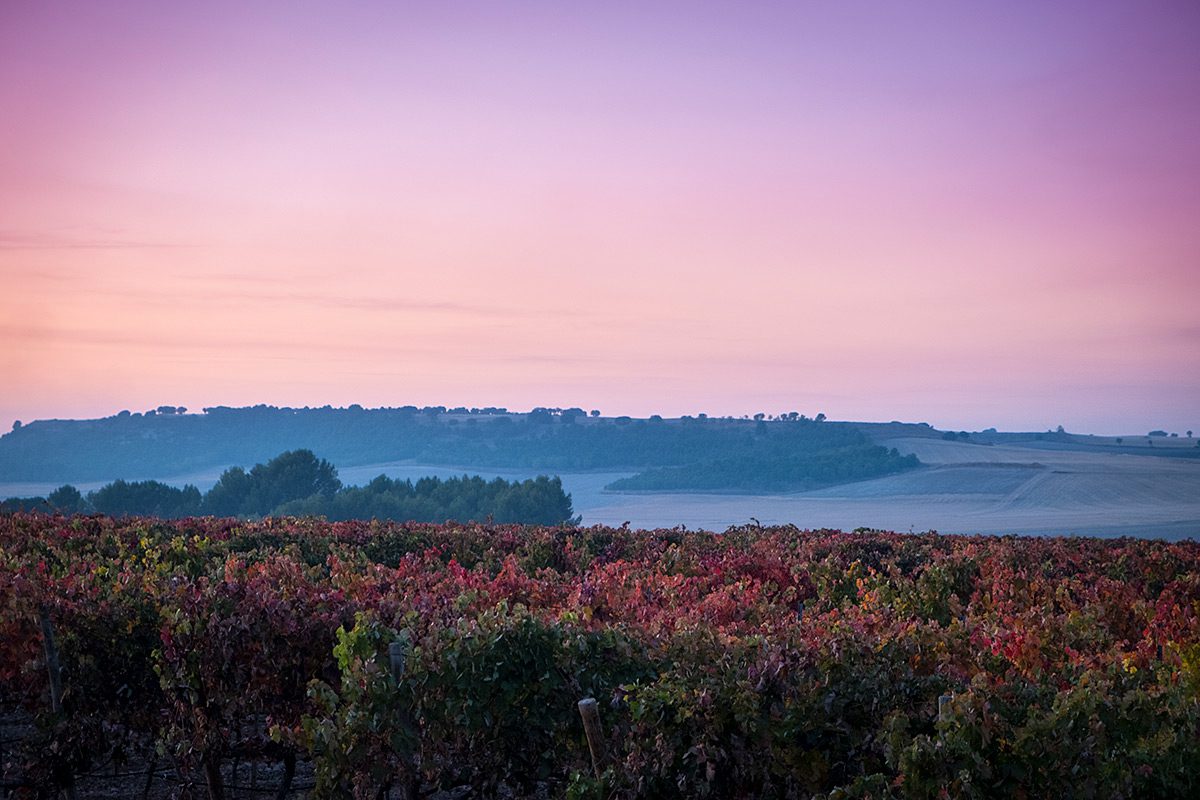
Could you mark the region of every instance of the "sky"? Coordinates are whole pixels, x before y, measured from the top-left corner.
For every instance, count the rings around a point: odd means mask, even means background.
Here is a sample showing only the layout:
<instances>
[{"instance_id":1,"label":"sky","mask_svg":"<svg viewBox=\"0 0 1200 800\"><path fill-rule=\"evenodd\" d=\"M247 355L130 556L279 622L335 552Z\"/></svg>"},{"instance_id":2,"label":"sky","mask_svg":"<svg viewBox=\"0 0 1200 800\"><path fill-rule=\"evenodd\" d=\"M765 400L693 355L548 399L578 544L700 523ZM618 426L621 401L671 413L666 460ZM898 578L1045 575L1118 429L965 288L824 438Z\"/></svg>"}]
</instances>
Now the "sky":
<instances>
[{"instance_id":1,"label":"sky","mask_svg":"<svg viewBox=\"0 0 1200 800\"><path fill-rule=\"evenodd\" d=\"M1200 3L1184 2L710 3L74 2L7 0L0 4L0 431L18 420L95 417L165 405L352 405L578 406L627 415L826 413L831 419L927 421L940 428L1139 433L1200 427Z\"/></svg>"}]
</instances>

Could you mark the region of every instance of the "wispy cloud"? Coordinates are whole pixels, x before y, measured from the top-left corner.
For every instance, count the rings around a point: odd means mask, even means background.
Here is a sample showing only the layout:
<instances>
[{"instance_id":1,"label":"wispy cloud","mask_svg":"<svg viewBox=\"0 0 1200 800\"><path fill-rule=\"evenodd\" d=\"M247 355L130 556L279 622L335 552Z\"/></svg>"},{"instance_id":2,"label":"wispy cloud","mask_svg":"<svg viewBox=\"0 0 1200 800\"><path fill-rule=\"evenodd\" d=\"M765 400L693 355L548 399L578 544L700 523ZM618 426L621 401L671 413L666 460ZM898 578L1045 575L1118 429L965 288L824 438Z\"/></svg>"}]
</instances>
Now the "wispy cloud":
<instances>
[{"instance_id":1,"label":"wispy cloud","mask_svg":"<svg viewBox=\"0 0 1200 800\"><path fill-rule=\"evenodd\" d=\"M226 302L252 302L288 305L304 305L336 309L390 312L416 312L449 313L477 316L508 316L521 312L517 310L433 300L424 300L391 296L342 295L314 292L278 291L207 291L202 294L206 300Z\"/></svg>"},{"instance_id":2,"label":"wispy cloud","mask_svg":"<svg viewBox=\"0 0 1200 800\"><path fill-rule=\"evenodd\" d=\"M192 307L241 305L270 306L278 308L297 307L338 311L446 315L474 318L495 323L508 319L521 320L570 317L577 322L594 315L583 309L566 306L547 307L473 304L454 301L398 296L383 286L378 294L311 291L300 291L288 288L288 282L277 278L248 281L241 287L229 288L226 278L218 277L210 280L171 284L127 286L119 285L88 286L86 292L90 298L113 298L178 306L182 302ZM42 271L37 278L59 282L80 280L65 274Z\"/></svg>"},{"instance_id":3,"label":"wispy cloud","mask_svg":"<svg viewBox=\"0 0 1200 800\"><path fill-rule=\"evenodd\" d=\"M189 248L198 245L187 243L131 239L92 237L86 238L54 233L0 231L0 250L131 250Z\"/></svg>"},{"instance_id":4,"label":"wispy cloud","mask_svg":"<svg viewBox=\"0 0 1200 800\"><path fill-rule=\"evenodd\" d=\"M566 364L585 362L585 357L513 353L495 354L483 336L448 339L429 338L379 341L361 337L334 340L314 334L311 340L288 337L253 336L213 329L196 336L166 331L149 334L91 327L0 325L0 346L27 347L50 344L78 347L116 348L146 355L153 353L169 354L173 361L192 353L204 361L261 361L265 360L310 361L314 358L333 358L352 361L378 358L432 360L450 357L485 362Z\"/></svg>"}]
</instances>

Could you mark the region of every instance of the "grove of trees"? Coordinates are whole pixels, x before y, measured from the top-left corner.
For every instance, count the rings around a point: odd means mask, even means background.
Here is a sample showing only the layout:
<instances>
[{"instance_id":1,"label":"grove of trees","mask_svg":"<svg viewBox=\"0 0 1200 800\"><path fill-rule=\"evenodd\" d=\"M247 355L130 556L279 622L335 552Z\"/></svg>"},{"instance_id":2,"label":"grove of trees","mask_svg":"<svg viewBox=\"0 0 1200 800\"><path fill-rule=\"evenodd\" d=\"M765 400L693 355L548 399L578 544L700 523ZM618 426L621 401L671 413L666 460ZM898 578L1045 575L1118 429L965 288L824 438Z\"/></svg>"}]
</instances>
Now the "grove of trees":
<instances>
[{"instance_id":1,"label":"grove of trees","mask_svg":"<svg viewBox=\"0 0 1200 800\"><path fill-rule=\"evenodd\" d=\"M794 412L754 420L716 419L703 415L673 419L600 416L599 410L539 407L527 414L512 414L501 408L467 409L436 406L387 408L289 408L257 406L247 408L207 407L202 414L124 414L98 420L56 420L31 422L0 437L0 482L93 481L116 475L180 475L224 465L261 463L285 450L308 449L342 466L402 461L467 470L524 469L553 472L612 469L634 470L684 466L734 456L756 456L765 449L783 449L795 454L868 442L854 424L824 421L823 413L813 418Z\"/></svg>"},{"instance_id":2,"label":"grove of trees","mask_svg":"<svg viewBox=\"0 0 1200 800\"><path fill-rule=\"evenodd\" d=\"M462 476L449 479L423 478L415 482L394 480L381 475L363 487L343 487L335 467L306 449L286 452L249 470L239 467L228 468L205 495L194 486L174 487L158 481L115 481L85 495L69 484L62 486L47 497L15 498L0 502L0 511L49 511L68 514L93 512L114 516L142 515L173 519L202 516L254 518L275 515L322 515L334 520L371 519L430 522L484 520L506 523L555 525L574 521L570 496L563 492L560 478L543 476L523 481Z\"/></svg>"}]
</instances>

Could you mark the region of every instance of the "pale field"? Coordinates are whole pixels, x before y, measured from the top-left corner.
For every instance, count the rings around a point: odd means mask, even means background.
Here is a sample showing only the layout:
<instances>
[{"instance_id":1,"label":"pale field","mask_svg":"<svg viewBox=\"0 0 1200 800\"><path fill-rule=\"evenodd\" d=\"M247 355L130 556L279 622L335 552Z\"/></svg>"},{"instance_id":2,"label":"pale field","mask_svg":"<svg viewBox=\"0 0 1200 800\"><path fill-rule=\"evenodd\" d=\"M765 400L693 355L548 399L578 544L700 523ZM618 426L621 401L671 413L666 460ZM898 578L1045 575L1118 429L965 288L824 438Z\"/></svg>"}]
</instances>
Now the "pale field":
<instances>
[{"instance_id":1,"label":"pale field","mask_svg":"<svg viewBox=\"0 0 1200 800\"><path fill-rule=\"evenodd\" d=\"M1173 538L1200 536L1200 461L1104 453L1060 451L1010 445L987 446L933 439L895 439L883 443L919 457L929 468L903 474L800 494L759 496L675 494L633 495L607 494L603 505L583 510L584 521L619 524L628 519L636 527L672 527L676 525L717 530L756 519L764 524L794 524L802 528L835 528L845 530L868 527L900 531L936 530L945 533L1122 535Z\"/></svg>"},{"instance_id":2,"label":"pale field","mask_svg":"<svg viewBox=\"0 0 1200 800\"><path fill-rule=\"evenodd\" d=\"M934 530L945 533L1122 535L1169 538L1200 537L1200 460L1050 449L1043 446L999 445L989 446L924 438L890 440L882 443L917 456L929 467L900 475L797 494L759 495L683 493L612 493L602 487L632 472L565 473L561 477L584 524L629 525L638 528L675 528L717 530L758 521L764 524L793 524L801 528L878 528L904 532ZM470 473L516 480L535 476L537 470L489 470L404 463L385 463L339 469L344 484L363 484L379 474L415 480L428 474L445 478ZM0 484L0 496L44 495L57 487L52 484ZM221 469L164 479L175 486L191 482L204 492L218 479ZM78 485L85 492L103 484L97 483Z\"/></svg>"}]
</instances>

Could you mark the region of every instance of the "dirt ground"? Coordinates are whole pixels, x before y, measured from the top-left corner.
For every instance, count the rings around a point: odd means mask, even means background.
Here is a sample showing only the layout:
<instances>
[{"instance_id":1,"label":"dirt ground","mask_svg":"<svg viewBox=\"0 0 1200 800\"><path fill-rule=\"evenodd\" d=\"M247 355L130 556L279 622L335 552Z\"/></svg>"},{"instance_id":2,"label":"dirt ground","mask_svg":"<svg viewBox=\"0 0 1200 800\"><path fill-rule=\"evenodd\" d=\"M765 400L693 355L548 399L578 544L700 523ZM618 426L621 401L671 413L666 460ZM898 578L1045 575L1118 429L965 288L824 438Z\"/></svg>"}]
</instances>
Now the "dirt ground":
<instances>
[{"instance_id":1,"label":"dirt ground","mask_svg":"<svg viewBox=\"0 0 1200 800\"><path fill-rule=\"evenodd\" d=\"M75 776L75 791L80 800L181 800L185 798L204 799L207 795L202 774L185 774L171 758L148 758L134 756L124 763L99 763L85 773ZM29 715L8 710L0 715L0 797L5 800L35 796L31 787L23 787L22 746L35 734ZM227 800L276 797L284 774L283 763L260 759L254 760L227 761L223 766ZM288 800L305 797L313 785L312 764L298 759Z\"/></svg>"},{"instance_id":2,"label":"dirt ground","mask_svg":"<svg viewBox=\"0 0 1200 800\"><path fill-rule=\"evenodd\" d=\"M102 763L75 777L75 793L78 800L207 800L208 794L203 775L199 771L185 772L169 757L134 757L122 764ZM0 712L0 800L22 800L38 796L22 775L21 746L36 733L29 715L18 711L4 710ZM260 800L278 797L284 776L284 766L281 762L267 759L227 759L222 766L225 800ZM296 763L290 789L282 800L297 800L307 797L314 786L312 763L300 757ZM418 791L419 800L470 800L484 796L467 786L441 788L434 785L423 785ZM521 795L502 786L485 796L499 800L548 800L553 793L549 784L539 784L533 795ZM383 800L395 800L401 796L394 788ZM60 797L71 800L65 792L60 792Z\"/></svg>"}]
</instances>

